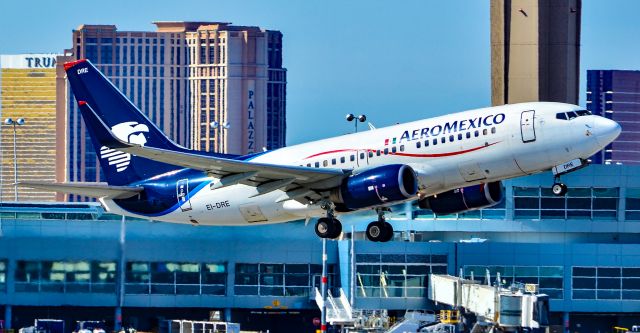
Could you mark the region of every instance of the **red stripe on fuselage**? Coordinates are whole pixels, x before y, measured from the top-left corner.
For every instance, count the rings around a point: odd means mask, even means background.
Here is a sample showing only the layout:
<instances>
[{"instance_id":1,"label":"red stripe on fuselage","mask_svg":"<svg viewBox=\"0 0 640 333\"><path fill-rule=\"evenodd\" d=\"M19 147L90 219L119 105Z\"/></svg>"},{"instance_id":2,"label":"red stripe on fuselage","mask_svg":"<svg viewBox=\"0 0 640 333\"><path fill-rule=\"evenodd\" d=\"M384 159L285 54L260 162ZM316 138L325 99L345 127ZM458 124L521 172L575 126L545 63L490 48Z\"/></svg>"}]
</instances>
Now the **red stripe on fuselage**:
<instances>
[{"instance_id":1,"label":"red stripe on fuselage","mask_svg":"<svg viewBox=\"0 0 640 333\"><path fill-rule=\"evenodd\" d=\"M400 152L393 153L389 151L389 155L393 155L409 157L442 157L453 156L475 151L494 145L502 141L498 141L493 143L465 150L452 152L441 153L431 154L416 154ZM335 150L323 152L311 155L303 159L306 159L329 154L345 152L354 151L358 151L355 149L342 149L340 150ZM370 151L375 152L379 150L374 149L360 149L368 152Z\"/></svg>"}]
</instances>

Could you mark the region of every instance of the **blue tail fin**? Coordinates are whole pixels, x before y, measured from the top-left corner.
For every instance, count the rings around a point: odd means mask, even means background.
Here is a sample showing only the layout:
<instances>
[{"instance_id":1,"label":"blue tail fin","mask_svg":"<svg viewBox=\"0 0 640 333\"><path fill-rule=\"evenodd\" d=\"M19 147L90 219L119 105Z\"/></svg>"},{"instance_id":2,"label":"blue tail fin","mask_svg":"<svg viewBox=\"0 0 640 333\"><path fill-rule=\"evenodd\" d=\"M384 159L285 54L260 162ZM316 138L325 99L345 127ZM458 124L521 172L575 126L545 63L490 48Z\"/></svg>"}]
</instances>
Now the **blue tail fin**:
<instances>
[{"instance_id":1,"label":"blue tail fin","mask_svg":"<svg viewBox=\"0 0 640 333\"><path fill-rule=\"evenodd\" d=\"M119 139L125 142L165 149L183 151L187 149L177 145L171 141L124 95L94 66L88 60L82 59L64 65L71 88L76 99L79 103L81 112L99 159L101 166L109 184L114 185L125 185L166 172L179 169L179 167L168 164L134 156L113 149L113 142L102 142L104 136L99 135L98 126L107 126L114 134ZM89 105L91 109L86 108L85 103ZM96 124L97 120L104 124ZM89 112L96 113L93 117Z\"/></svg>"}]
</instances>

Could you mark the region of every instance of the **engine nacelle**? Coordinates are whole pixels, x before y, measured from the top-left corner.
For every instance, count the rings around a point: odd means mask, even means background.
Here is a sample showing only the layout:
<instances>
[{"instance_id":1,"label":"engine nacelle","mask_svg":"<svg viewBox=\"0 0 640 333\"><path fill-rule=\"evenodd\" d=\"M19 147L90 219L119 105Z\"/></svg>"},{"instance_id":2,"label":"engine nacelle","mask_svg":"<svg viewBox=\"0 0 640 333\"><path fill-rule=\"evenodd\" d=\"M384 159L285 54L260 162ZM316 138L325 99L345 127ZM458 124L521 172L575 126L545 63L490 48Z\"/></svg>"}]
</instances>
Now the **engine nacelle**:
<instances>
[{"instance_id":1,"label":"engine nacelle","mask_svg":"<svg viewBox=\"0 0 640 333\"><path fill-rule=\"evenodd\" d=\"M413 169L409 165L395 164L393 165L386 165L367 170L349 177L344 180L341 186L332 190L330 198L336 205L336 210L351 210L398 201L406 200L413 197L417 194L418 188L417 178Z\"/></svg>"},{"instance_id":2,"label":"engine nacelle","mask_svg":"<svg viewBox=\"0 0 640 333\"><path fill-rule=\"evenodd\" d=\"M428 197L419 201L419 207L425 209L431 209L434 213L444 215L468 211L492 206L500 202L504 196L504 191L501 181L469 186L452 190Z\"/></svg>"}]
</instances>

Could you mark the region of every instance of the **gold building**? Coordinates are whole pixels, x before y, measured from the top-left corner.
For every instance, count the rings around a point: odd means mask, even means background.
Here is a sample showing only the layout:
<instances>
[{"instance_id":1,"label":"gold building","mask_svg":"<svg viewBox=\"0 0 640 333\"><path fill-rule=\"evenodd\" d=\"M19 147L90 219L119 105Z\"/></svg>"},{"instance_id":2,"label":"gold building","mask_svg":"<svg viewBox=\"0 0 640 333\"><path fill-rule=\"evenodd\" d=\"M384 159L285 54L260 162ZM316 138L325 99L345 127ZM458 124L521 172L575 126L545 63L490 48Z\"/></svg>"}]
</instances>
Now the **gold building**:
<instances>
[{"instance_id":1,"label":"gold building","mask_svg":"<svg viewBox=\"0 0 640 333\"><path fill-rule=\"evenodd\" d=\"M0 55L0 116L2 120L0 139L0 201L15 201L14 185L15 181L47 181L54 182L56 178L56 149L63 149L63 136L56 135L63 132L57 130L56 111L56 54L25 54L21 55ZM18 187L17 196L18 201L53 201L56 197L56 193ZM17 160L14 160L13 150L14 146L14 125L4 123L9 118L15 121L20 118L24 118L24 124L15 126L15 143ZM14 162L17 162L17 180L14 175Z\"/></svg>"}]
</instances>

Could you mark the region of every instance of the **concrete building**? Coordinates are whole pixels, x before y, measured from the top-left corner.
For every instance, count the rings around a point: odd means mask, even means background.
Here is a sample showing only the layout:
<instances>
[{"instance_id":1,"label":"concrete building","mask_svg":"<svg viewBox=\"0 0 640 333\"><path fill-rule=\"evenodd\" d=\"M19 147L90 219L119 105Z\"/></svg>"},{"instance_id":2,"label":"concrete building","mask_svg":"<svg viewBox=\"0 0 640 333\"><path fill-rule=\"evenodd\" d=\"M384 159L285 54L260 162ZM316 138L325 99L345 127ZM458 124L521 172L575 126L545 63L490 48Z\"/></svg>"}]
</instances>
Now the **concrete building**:
<instances>
[{"instance_id":1,"label":"concrete building","mask_svg":"<svg viewBox=\"0 0 640 333\"><path fill-rule=\"evenodd\" d=\"M158 30L153 32L118 31L115 25L83 25L73 31L73 47L65 52L73 59L88 58L162 130L173 140L182 145L193 149L234 154L245 154L260 151L265 147L271 150L285 145L285 116L286 70L282 66L282 36L280 32L216 22L156 22ZM69 89L65 86L59 86L58 94L67 96L67 102L59 105L67 115L66 150L60 150L58 158L66 161L63 181L103 181L98 161L78 109ZM87 199L70 196L69 200L83 200ZM59 72L59 79L64 79L64 72Z\"/></svg>"},{"instance_id":2,"label":"concrete building","mask_svg":"<svg viewBox=\"0 0 640 333\"><path fill-rule=\"evenodd\" d=\"M521 102L544 101L564 102L574 104L578 104L579 78L580 26L581 22L581 0L491 0L491 55L492 105L498 105Z\"/></svg>"},{"instance_id":3,"label":"concrete building","mask_svg":"<svg viewBox=\"0 0 640 333\"><path fill-rule=\"evenodd\" d=\"M313 318L320 315L312 296L319 280L322 242L314 234L312 224L305 226L304 221L266 226L228 227L207 227L131 220L121 225L121 217L104 213L95 203L6 205L0 207L0 306L4 306L5 320L8 327L18 328L32 324L34 318L50 317L66 319L68 328L72 320L107 319L112 326L119 318L141 330L149 330L158 326L158 318L207 319L211 310L221 311L224 319L240 322L244 330L269 330L279 332L314 332ZM498 272L505 281L535 283L550 296L551 324L581 332L607 332L615 325L630 327L640 315L640 173L639 167L594 165L563 177L570 188L567 198L553 196L550 189L553 177L548 173L505 181L506 198L502 203L492 208L460 214L434 217L430 211L417 210L411 205L394 206L394 213L388 216L396 231L394 241L376 244L365 240L363 233L372 215L343 216L345 234L342 240L328 242L328 258L331 287L344 289L356 309L388 309L392 316L402 316L406 309L436 309L426 296L428 273L462 274L482 279L487 268L494 279Z\"/></svg>"},{"instance_id":4,"label":"concrete building","mask_svg":"<svg viewBox=\"0 0 640 333\"><path fill-rule=\"evenodd\" d=\"M622 132L619 137L602 151L592 157L593 163L604 164L618 163L635 165L640 164L640 114L640 71L622 70L587 70L587 109L593 113L617 121L622 127Z\"/></svg>"},{"instance_id":5,"label":"concrete building","mask_svg":"<svg viewBox=\"0 0 640 333\"><path fill-rule=\"evenodd\" d=\"M2 121L0 128L0 201L15 201L14 182L24 180L56 181L56 150L63 148L64 136L59 135L64 127L62 122L57 121L56 110L56 54L22 54L20 55L0 55L0 117ZM40 190L19 188L18 193L18 201L51 201L55 199L55 194ZM16 126L17 179L14 174L13 137L13 125L7 125L3 122L9 117L15 121L22 117L25 121L24 125Z\"/></svg>"}]
</instances>

